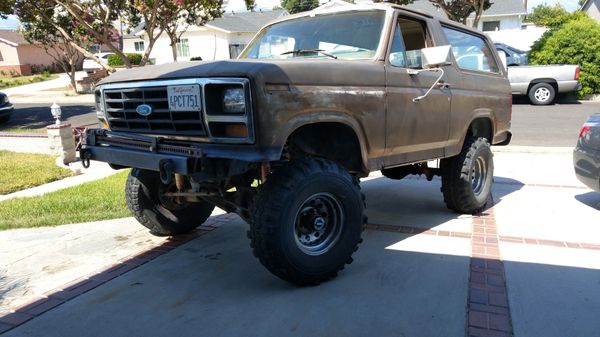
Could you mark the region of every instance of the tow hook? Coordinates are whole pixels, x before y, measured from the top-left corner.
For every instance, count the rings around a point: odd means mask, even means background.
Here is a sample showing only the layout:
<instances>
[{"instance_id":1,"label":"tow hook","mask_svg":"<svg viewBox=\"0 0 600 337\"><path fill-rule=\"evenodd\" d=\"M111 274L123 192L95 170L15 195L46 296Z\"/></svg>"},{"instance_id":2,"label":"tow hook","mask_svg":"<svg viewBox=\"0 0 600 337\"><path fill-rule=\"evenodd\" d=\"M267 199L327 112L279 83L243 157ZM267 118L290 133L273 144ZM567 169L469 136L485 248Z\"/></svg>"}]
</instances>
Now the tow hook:
<instances>
[{"instance_id":1,"label":"tow hook","mask_svg":"<svg viewBox=\"0 0 600 337\"><path fill-rule=\"evenodd\" d=\"M159 161L159 173L161 182L165 185L169 185L172 183L173 179L173 165L171 161L172 160L164 159Z\"/></svg>"},{"instance_id":2,"label":"tow hook","mask_svg":"<svg viewBox=\"0 0 600 337\"><path fill-rule=\"evenodd\" d=\"M80 150L80 157L82 162L82 166L87 169L88 168L90 167L90 162L91 156L92 156L90 152L85 150Z\"/></svg>"}]
</instances>

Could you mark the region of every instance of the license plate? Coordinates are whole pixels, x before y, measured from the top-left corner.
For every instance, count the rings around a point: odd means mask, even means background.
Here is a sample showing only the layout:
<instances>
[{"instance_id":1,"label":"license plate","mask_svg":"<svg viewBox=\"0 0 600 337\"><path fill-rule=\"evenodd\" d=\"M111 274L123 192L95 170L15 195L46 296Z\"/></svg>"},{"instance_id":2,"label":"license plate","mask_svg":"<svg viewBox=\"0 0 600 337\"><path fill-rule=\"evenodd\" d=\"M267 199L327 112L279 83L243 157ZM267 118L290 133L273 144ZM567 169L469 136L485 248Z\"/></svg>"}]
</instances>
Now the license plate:
<instances>
[{"instance_id":1,"label":"license plate","mask_svg":"<svg viewBox=\"0 0 600 337\"><path fill-rule=\"evenodd\" d=\"M169 110L174 111L201 111L200 90L200 85L178 85L176 86L168 86L167 88L169 105Z\"/></svg>"}]
</instances>

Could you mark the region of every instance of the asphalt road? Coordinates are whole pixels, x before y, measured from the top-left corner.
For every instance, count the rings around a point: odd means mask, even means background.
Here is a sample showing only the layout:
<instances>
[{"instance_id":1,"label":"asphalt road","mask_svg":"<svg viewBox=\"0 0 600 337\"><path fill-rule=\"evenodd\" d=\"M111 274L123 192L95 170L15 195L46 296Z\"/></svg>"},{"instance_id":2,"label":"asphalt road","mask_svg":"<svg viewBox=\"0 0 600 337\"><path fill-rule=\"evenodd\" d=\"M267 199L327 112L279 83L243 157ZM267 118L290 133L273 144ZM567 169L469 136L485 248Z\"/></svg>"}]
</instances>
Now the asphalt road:
<instances>
[{"instance_id":1,"label":"asphalt road","mask_svg":"<svg viewBox=\"0 0 600 337\"><path fill-rule=\"evenodd\" d=\"M6 123L0 125L0 131L7 129L17 128L30 129L42 129L55 121L50 112L50 104L14 104L15 109L10 120ZM62 120L70 122L73 126L98 125L98 121L95 115L93 104L79 103L74 104L61 104L62 112Z\"/></svg>"},{"instance_id":2,"label":"asphalt road","mask_svg":"<svg viewBox=\"0 0 600 337\"><path fill-rule=\"evenodd\" d=\"M574 147L580 128L589 115L600 112L600 102L582 102L564 100L556 104L548 106L532 106L525 100L516 98L513 106L512 123L513 140L510 145L536 146ZM31 128L36 129L43 128L53 122L48 104L15 104L15 111L10 121L0 126L0 130L11 128ZM62 104L63 120L69 121L74 126L97 125L93 104Z\"/></svg>"}]
</instances>

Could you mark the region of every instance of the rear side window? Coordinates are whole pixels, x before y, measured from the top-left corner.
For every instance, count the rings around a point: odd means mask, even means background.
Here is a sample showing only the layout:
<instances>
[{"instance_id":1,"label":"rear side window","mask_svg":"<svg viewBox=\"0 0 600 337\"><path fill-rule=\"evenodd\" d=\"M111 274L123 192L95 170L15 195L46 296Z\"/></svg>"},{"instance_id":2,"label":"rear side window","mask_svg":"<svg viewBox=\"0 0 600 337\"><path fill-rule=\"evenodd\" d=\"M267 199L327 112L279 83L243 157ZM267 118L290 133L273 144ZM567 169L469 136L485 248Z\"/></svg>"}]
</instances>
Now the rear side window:
<instances>
[{"instance_id":1,"label":"rear side window","mask_svg":"<svg viewBox=\"0 0 600 337\"><path fill-rule=\"evenodd\" d=\"M443 27L443 30L452 49L453 54L459 68L469 70L494 73L498 73L499 71L498 65L493 57L492 51L486 43L484 39L478 36L447 27Z\"/></svg>"},{"instance_id":2,"label":"rear side window","mask_svg":"<svg viewBox=\"0 0 600 337\"><path fill-rule=\"evenodd\" d=\"M397 24L394 32L392 45L390 53L390 64L397 67L415 68L418 69L422 68L421 53L421 49L426 48L426 35L424 25L420 22L399 17L397 21Z\"/></svg>"}]
</instances>

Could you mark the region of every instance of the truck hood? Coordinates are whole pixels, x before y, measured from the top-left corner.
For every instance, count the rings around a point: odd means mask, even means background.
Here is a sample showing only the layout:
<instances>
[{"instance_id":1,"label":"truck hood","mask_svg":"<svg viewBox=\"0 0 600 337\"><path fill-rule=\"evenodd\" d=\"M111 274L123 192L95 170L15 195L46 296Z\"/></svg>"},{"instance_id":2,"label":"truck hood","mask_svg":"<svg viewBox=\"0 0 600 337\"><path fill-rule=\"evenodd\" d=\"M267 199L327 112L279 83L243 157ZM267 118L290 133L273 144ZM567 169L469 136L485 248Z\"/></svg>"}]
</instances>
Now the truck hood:
<instances>
[{"instance_id":1,"label":"truck hood","mask_svg":"<svg viewBox=\"0 0 600 337\"><path fill-rule=\"evenodd\" d=\"M99 84L139 81L160 80L203 77L239 77L248 78L255 83L262 84L267 83L286 84L354 85L383 85L383 71L373 71L374 67L383 69L383 65L369 60L312 59L306 60L296 59L294 60L235 60L192 62L180 62L148 66L118 71L102 80ZM358 73L372 75L364 77L357 76Z\"/></svg>"}]
</instances>

